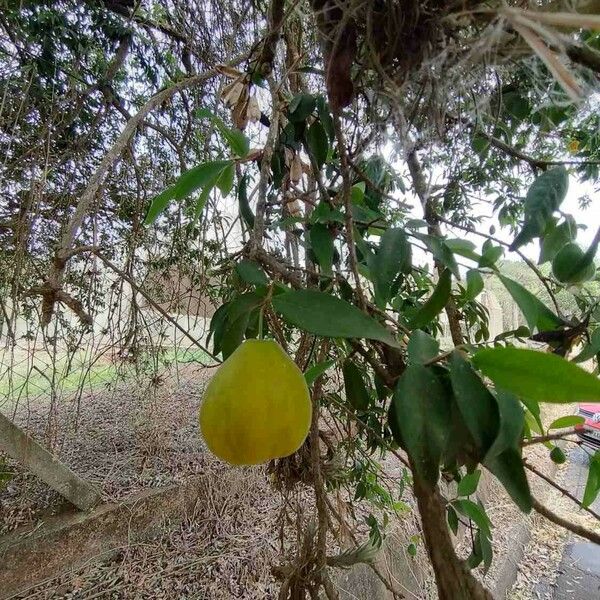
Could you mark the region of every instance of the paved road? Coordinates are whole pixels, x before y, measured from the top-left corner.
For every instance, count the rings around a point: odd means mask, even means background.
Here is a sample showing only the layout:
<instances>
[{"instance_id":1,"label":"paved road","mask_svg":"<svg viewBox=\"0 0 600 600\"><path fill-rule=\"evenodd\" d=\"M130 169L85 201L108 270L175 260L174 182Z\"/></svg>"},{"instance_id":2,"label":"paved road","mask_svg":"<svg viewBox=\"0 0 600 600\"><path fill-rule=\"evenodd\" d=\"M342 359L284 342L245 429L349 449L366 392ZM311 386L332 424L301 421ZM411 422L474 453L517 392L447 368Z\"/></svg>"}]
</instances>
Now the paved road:
<instances>
[{"instance_id":1,"label":"paved road","mask_svg":"<svg viewBox=\"0 0 600 600\"><path fill-rule=\"evenodd\" d=\"M600 547L575 536L571 536L566 545L560 565L553 598L557 600L600 600ZM588 454L577 446L569 452L569 466L563 484L581 500L587 477ZM600 496L592 506L596 512L600 511Z\"/></svg>"}]
</instances>

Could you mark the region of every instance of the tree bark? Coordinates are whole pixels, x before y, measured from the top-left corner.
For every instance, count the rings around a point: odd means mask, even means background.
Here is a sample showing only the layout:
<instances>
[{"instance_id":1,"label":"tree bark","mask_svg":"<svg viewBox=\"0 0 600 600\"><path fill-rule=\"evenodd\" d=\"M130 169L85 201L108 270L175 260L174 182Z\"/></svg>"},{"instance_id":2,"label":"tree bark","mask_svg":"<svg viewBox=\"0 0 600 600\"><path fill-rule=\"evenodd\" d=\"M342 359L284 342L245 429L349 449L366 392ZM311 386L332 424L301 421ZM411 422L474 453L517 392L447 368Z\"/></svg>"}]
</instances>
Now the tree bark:
<instances>
[{"instance_id":1,"label":"tree bark","mask_svg":"<svg viewBox=\"0 0 600 600\"><path fill-rule=\"evenodd\" d=\"M420 513L425 543L430 560L434 569L439 598L441 600L493 600L493 596L470 572L456 554L446 521L446 515L444 501L437 487L431 488L427 483L423 482L413 468L413 487Z\"/></svg>"}]
</instances>

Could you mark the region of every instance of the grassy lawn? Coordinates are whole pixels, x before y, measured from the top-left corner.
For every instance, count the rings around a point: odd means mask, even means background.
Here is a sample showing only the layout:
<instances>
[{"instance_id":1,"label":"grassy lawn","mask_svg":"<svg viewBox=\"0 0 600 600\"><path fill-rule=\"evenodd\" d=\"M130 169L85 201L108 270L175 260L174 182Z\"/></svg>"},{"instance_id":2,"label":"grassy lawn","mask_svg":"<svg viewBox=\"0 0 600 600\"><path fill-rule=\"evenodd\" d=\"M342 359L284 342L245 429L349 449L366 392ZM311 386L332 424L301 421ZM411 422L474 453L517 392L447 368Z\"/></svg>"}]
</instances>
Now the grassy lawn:
<instances>
[{"instance_id":1,"label":"grassy lawn","mask_svg":"<svg viewBox=\"0 0 600 600\"><path fill-rule=\"evenodd\" d=\"M66 355L52 364L47 353L39 350L32 356L22 353L14 356L0 353L0 407L6 410L22 399L31 402L44 402L49 400L53 389L57 397L69 396L81 391L90 391L109 386L120 380L126 380L135 374L134 365L126 362L113 362L103 356L94 361L83 351L77 352L70 362ZM209 364L213 361L200 349L169 349L154 357L149 353L143 356L138 365L138 375L141 369L149 373L179 364Z\"/></svg>"}]
</instances>

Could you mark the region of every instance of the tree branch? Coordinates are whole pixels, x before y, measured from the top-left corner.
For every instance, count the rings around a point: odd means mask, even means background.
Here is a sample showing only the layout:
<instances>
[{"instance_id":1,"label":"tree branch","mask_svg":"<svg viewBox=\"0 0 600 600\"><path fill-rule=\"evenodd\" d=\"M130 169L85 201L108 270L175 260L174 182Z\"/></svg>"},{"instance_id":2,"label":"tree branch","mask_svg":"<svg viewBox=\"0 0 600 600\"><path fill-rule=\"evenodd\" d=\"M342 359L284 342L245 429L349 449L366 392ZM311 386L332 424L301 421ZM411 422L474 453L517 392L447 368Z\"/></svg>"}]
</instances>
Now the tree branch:
<instances>
[{"instance_id":1,"label":"tree branch","mask_svg":"<svg viewBox=\"0 0 600 600\"><path fill-rule=\"evenodd\" d=\"M480 129L476 132L489 141L491 145L516 159L526 162L535 168L539 168L544 170L548 167L552 166L569 165L599 165L600 161L592 160L583 160L579 161L575 160L551 160L537 159L526 154L520 151Z\"/></svg>"},{"instance_id":2,"label":"tree branch","mask_svg":"<svg viewBox=\"0 0 600 600\"><path fill-rule=\"evenodd\" d=\"M566 436L578 434L576 430L564 430L556 433L539 436L523 441L522 447L524 447L535 444L542 443L549 441L562 439Z\"/></svg>"},{"instance_id":3,"label":"tree branch","mask_svg":"<svg viewBox=\"0 0 600 600\"><path fill-rule=\"evenodd\" d=\"M429 234L438 238L443 238L442 232L439 226L438 219L432 204L427 184L423 175L422 168L414 147L407 153L406 158L414 189L421 202L424 214L424 218L428 225L428 230ZM450 297L445 307L446 316L447 314L452 339L454 346L461 346L463 342L463 337L460 324L460 314L452 297ZM439 276L443 273L444 267L434 256L434 263Z\"/></svg>"},{"instance_id":4,"label":"tree branch","mask_svg":"<svg viewBox=\"0 0 600 600\"><path fill-rule=\"evenodd\" d=\"M99 252L93 252L103 263L117 274L124 280L128 282L132 289L144 297L147 302L193 343L210 357L218 363L222 362L195 338L160 306L143 288L139 287L129 275L115 265ZM201 366L209 366L204 364Z\"/></svg>"},{"instance_id":5,"label":"tree branch","mask_svg":"<svg viewBox=\"0 0 600 600\"><path fill-rule=\"evenodd\" d=\"M340 116L338 111L334 111L333 117L335 134L340 158L340 164L342 179L342 199L345 210L345 224L350 266L355 282L356 290L360 307L365 310L366 305L366 301L360 281L354 236L354 227L351 208L351 186L348 157Z\"/></svg>"},{"instance_id":6,"label":"tree branch","mask_svg":"<svg viewBox=\"0 0 600 600\"><path fill-rule=\"evenodd\" d=\"M200 74L187 78L159 92L150 98L138 112L126 123L125 127L113 145L104 156L88 183L80 198L70 219L63 231L46 280L42 286L50 290L44 296L42 307L42 326L46 326L50 322L59 290L61 289L64 273L71 249L83 222L94 202L110 169L116 164L139 125L143 122L150 112L171 98L177 93L185 89L194 87L207 81L218 74L218 70L214 68ZM243 60L246 55L235 58L230 64L235 65Z\"/></svg>"},{"instance_id":7,"label":"tree branch","mask_svg":"<svg viewBox=\"0 0 600 600\"><path fill-rule=\"evenodd\" d=\"M590 514L600 521L600 516L595 511L588 507L583 506L583 504L572 494L567 490L559 485L546 475L535 467L524 460L524 465L528 470L532 472L545 481L553 487L563 495L571 500L580 507L587 511Z\"/></svg>"},{"instance_id":8,"label":"tree branch","mask_svg":"<svg viewBox=\"0 0 600 600\"><path fill-rule=\"evenodd\" d=\"M536 498L532 497L533 508L540 514L552 522L569 531L594 543L600 545L600 534L590 530L580 525L571 522L555 513L539 502Z\"/></svg>"}]
</instances>

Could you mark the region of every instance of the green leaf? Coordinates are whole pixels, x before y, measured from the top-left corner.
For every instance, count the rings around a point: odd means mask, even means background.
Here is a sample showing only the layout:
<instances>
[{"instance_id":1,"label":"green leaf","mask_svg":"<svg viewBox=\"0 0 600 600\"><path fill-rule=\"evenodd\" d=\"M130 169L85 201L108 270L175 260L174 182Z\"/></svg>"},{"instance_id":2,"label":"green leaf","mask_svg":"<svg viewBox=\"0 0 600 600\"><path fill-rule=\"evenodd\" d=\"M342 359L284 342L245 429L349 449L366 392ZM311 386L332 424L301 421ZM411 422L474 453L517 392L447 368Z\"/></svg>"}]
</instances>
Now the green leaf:
<instances>
[{"instance_id":1,"label":"green leaf","mask_svg":"<svg viewBox=\"0 0 600 600\"><path fill-rule=\"evenodd\" d=\"M240 158L243 158L247 156L249 151L249 140L240 130L222 126L224 127L219 127L220 132L226 140L234 155Z\"/></svg>"},{"instance_id":2,"label":"green leaf","mask_svg":"<svg viewBox=\"0 0 600 600\"><path fill-rule=\"evenodd\" d=\"M521 121L530 115L531 107L528 100L516 92L507 92L502 95L502 101L506 109L512 116Z\"/></svg>"},{"instance_id":3,"label":"green leaf","mask_svg":"<svg viewBox=\"0 0 600 600\"><path fill-rule=\"evenodd\" d=\"M491 523L487 515L482 507L471 500L465 499L458 499L451 502L451 504L455 510L475 523L482 533L484 535L489 539L491 539Z\"/></svg>"},{"instance_id":4,"label":"green leaf","mask_svg":"<svg viewBox=\"0 0 600 600\"><path fill-rule=\"evenodd\" d=\"M455 275L456 279L460 280L460 271L456 262L454 255L452 251L445 241L436 237L419 233L413 233L413 236L424 242L432 253L435 259L441 263Z\"/></svg>"},{"instance_id":5,"label":"green leaf","mask_svg":"<svg viewBox=\"0 0 600 600\"><path fill-rule=\"evenodd\" d=\"M145 225L152 224L165 209L171 201L175 199L175 191L174 186L170 186L152 199L149 209L144 222Z\"/></svg>"},{"instance_id":6,"label":"green leaf","mask_svg":"<svg viewBox=\"0 0 600 600\"><path fill-rule=\"evenodd\" d=\"M403 230L395 228L389 228L383 233L377 252L372 260L371 271L374 283L375 295L375 302L379 308L385 308L390 298L392 285L398 274L408 272L411 266L411 246Z\"/></svg>"},{"instance_id":7,"label":"green leaf","mask_svg":"<svg viewBox=\"0 0 600 600\"><path fill-rule=\"evenodd\" d=\"M565 197L568 189L568 174L565 167L561 166L549 170L537 177L529 189L524 202L524 221L523 228L511 245L509 249L514 250L526 244L543 233L554 212L558 209Z\"/></svg>"},{"instance_id":8,"label":"green leaf","mask_svg":"<svg viewBox=\"0 0 600 600\"><path fill-rule=\"evenodd\" d=\"M238 157L243 158L249 153L249 140L239 129L227 127L222 119L207 109L201 109L196 112L196 115L200 118L209 118L215 125L228 144L234 155Z\"/></svg>"},{"instance_id":9,"label":"green leaf","mask_svg":"<svg viewBox=\"0 0 600 600\"><path fill-rule=\"evenodd\" d=\"M241 179L238 188L238 195L239 211L242 218L249 230L253 230L255 217L248 200L247 191L248 176L244 175Z\"/></svg>"},{"instance_id":10,"label":"green leaf","mask_svg":"<svg viewBox=\"0 0 600 600\"><path fill-rule=\"evenodd\" d=\"M330 275L332 272L332 266L334 255L334 247L333 238L327 226L320 223L315 223L310 229L310 244L318 263L325 274Z\"/></svg>"},{"instance_id":11,"label":"green leaf","mask_svg":"<svg viewBox=\"0 0 600 600\"><path fill-rule=\"evenodd\" d=\"M517 506L525 513L529 513L532 508L532 500L528 482L523 465L522 457L519 449L515 448L509 448L500 454L486 458L484 464L497 478L502 484Z\"/></svg>"},{"instance_id":12,"label":"green leaf","mask_svg":"<svg viewBox=\"0 0 600 600\"><path fill-rule=\"evenodd\" d=\"M485 456L497 437L500 427L500 417L497 401L471 366L456 350L452 355L449 363L450 377L456 403L460 411L462 418L476 445L481 459Z\"/></svg>"},{"instance_id":13,"label":"green leaf","mask_svg":"<svg viewBox=\"0 0 600 600\"><path fill-rule=\"evenodd\" d=\"M248 292L238 296L230 302L227 312L227 320L231 323L235 321L244 314L248 314L255 309L262 305L264 301L264 296L256 292Z\"/></svg>"},{"instance_id":14,"label":"green leaf","mask_svg":"<svg viewBox=\"0 0 600 600\"><path fill-rule=\"evenodd\" d=\"M366 187L364 182L360 182L352 186L351 191L351 203L358 205L364 205L365 187Z\"/></svg>"},{"instance_id":15,"label":"green leaf","mask_svg":"<svg viewBox=\"0 0 600 600\"><path fill-rule=\"evenodd\" d=\"M206 185L202 190L198 198L194 207L194 224L201 214L207 201L209 195L213 188L216 181L213 181Z\"/></svg>"},{"instance_id":16,"label":"green leaf","mask_svg":"<svg viewBox=\"0 0 600 600\"><path fill-rule=\"evenodd\" d=\"M200 188L215 182L225 168L233 163L230 161L213 161L204 163L185 172L168 188L153 198L145 220L145 224L152 224L157 218L166 208L171 200L182 200L195 191Z\"/></svg>"},{"instance_id":17,"label":"green leaf","mask_svg":"<svg viewBox=\"0 0 600 600\"><path fill-rule=\"evenodd\" d=\"M288 117L291 122L300 122L305 121L308 116L314 111L316 105L316 101L315 97L309 94L298 94L290 101L288 109Z\"/></svg>"},{"instance_id":18,"label":"green leaf","mask_svg":"<svg viewBox=\"0 0 600 600\"><path fill-rule=\"evenodd\" d=\"M528 412L526 413L525 418L528 423L533 430L538 432L541 435L544 431L544 427L541 420L541 412L540 407L538 401L523 397L519 399L526 408ZM531 427L532 422L536 426ZM532 421L527 417L531 416Z\"/></svg>"},{"instance_id":19,"label":"green leaf","mask_svg":"<svg viewBox=\"0 0 600 600\"><path fill-rule=\"evenodd\" d=\"M567 459L565 454L562 449L556 446L550 451L550 457L552 461L556 464L564 464Z\"/></svg>"},{"instance_id":20,"label":"green leaf","mask_svg":"<svg viewBox=\"0 0 600 600\"><path fill-rule=\"evenodd\" d=\"M403 446L408 453L416 471L428 484L435 485L439 476L439 467L443 452L446 446L449 430L447 425L450 418L450 403L445 386L441 383L434 370L429 367L414 364L407 367L398 381L393 395L392 404L394 410L390 412L391 429L399 431L400 439L395 440Z\"/></svg>"},{"instance_id":21,"label":"green leaf","mask_svg":"<svg viewBox=\"0 0 600 600\"><path fill-rule=\"evenodd\" d=\"M486 267L493 268L499 258L503 255L504 249L500 246L495 246L490 240L486 240L482 247L482 254L477 266L482 267Z\"/></svg>"},{"instance_id":22,"label":"green leaf","mask_svg":"<svg viewBox=\"0 0 600 600\"><path fill-rule=\"evenodd\" d=\"M242 280L251 285L268 285L268 278L260 266L255 262L248 260L243 260L236 264L235 269Z\"/></svg>"},{"instance_id":23,"label":"green leaf","mask_svg":"<svg viewBox=\"0 0 600 600\"><path fill-rule=\"evenodd\" d=\"M482 544L482 540L486 540L487 538L481 534L480 530L477 530L474 538L471 553L467 559L465 564L468 569L473 569L480 565L484 558Z\"/></svg>"},{"instance_id":24,"label":"green leaf","mask_svg":"<svg viewBox=\"0 0 600 600\"><path fill-rule=\"evenodd\" d=\"M220 172L215 172L211 179L205 183L201 192L196 202L194 210L194 224L200 216L205 206L210 193L215 186L219 186L222 194L227 195L233 185L233 179L234 173L233 164L231 163L223 168Z\"/></svg>"},{"instance_id":25,"label":"green leaf","mask_svg":"<svg viewBox=\"0 0 600 600\"><path fill-rule=\"evenodd\" d=\"M476 535L476 541L480 546L480 551L483 559L484 567L483 575L487 574L492 562L493 556L493 549L490 540L486 536L482 535L479 530Z\"/></svg>"},{"instance_id":26,"label":"green leaf","mask_svg":"<svg viewBox=\"0 0 600 600\"><path fill-rule=\"evenodd\" d=\"M479 134L475 134L472 139L471 146L476 153L483 159L487 153L490 146L490 140L483 136Z\"/></svg>"},{"instance_id":27,"label":"green leaf","mask_svg":"<svg viewBox=\"0 0 600 600\"><path fill-rule=\"evenodd\" d=\"M467 272L466 277L467 284L466 293L466 298L469 300L473 300L482 292L484 288L484 284L483 279L479 271L475 269L472 269Z\"/></svg>"},{"instance_id":28,"label":"green leaf","mask_svg":"<svg viewBox=\"0 0 600 600\"><path fill-rule=\"evenodd\" d=\"M317 378L328 370L332 366L335 364L336 360L328 360L316 364L309 368L304 374L305 380L308 386L312 385Z\"/></svg>"},{"instance_id":29,"label":"green leaf","mask_svg":"<svg viewBox=\"0 0 600 600\"><path fill-rule=\"evenodd\" d=\"M573 415L567 415L556 419L548 426L548 430L565 428L572 427L585 423L585 418L581 416Z\"/></svg>"},{"instance_id":30,"label":"green leaf","mask_svg":"<svg viewBox=\"0 0 600 600\"><path fill-rule=\"evenodd\" d=\"M464 239L446 239L444 242L445 244L453 253L458 254L476 262L477 262L482 258L479 254L474 251L476 247L474 243L468 240Z\"/></svg>"},{"instance_id":31,"label":"green leaf","mask_svg":"<svg viewBox=\"0 0 600 600\"><path fill-rule=\"evenodd\" d=\"M579 363L587 361L595 357L600 351L600 327L593 331L590 337L590 342L584 346L582 350L577 356L573 358L573 362Z\"/></svg>"},{"instance_id":32,"label":"green leaf","mask_svg":"<svg viewBox=\"0 0 600 600\"><path fill-rule=\"evenodd\" d=\"M458 516L455 509L451 505L447 505L447 518L448 524L452 532L457 536L458 531L458 527L459 523Z\"/></svg>"},{"instance_id":33,"label":"green leaf","mask_svg":"<svg viewBox=\"0 0 600 600\"><path fill-rule=\"evenodd\" d=\"M557 280L564 283L573 284L583 283L594 277L596 269L594 261L597 245L591 247L588 251L584 252L579 245L574 242L570 242L561 248L554 258L552 264L552 270L553 274Z\"/></svg>"},{"instance_id":34,"label":"green leaf","mask_svg":"<svg viewBox=\"0 0 600 600\"><path fill-rule=\"evenodd\" d=\"M346 398L350 405L356 410L367 410L370 403L370 397L365 385L361 372L356 364L350 360L346 360L343 365L342 369L346 394Z\"/></svg>"},{"instance_id":35,"label":"green leaf","mask_svg":"<svg viewBox=\"0 0 600 600\"><path fill-rule=\"evenodd\" d=\"M481 476L481 470L477 470L472 473L465 475L458 484L457 493L458 496L469 496L475 493Z\"/></svg>"},{"instance_id":36,"label":"green leaf","mask_svg":"<svg viewBox=\"0 0 600 600\"><path fill-rule=\"evenodd\" d=\"M498 434L492 446L485 457L488 458L498 455L510 448L519 448L522 437L525 424L525 417L523 408L517 397L513 394L501 389L496 389L496 400L499 412L500 424ZM537 414L539 418L539 405Z\"/></svg>"},{"instance_id":37,"label":"green leaf","mask_svg":"<svg viewBox=\"0 0 600 600\"><path fill-rule=\"evenodd\" d=\"M494 341L501 341L512 337L524 339L524 338L528 338L531 336L531 332L527 326L522 325L516 329L502 332L502 333L497 335L494 339Z\"/></svg>"},{"instance_id":38,"label":"green leaf","mask_svg":"<svg viewBox=\"0 0 600 600\"><path fill-rule=\"evenodd\" d=\"M322 124L318 121L314 121L309 128L306 134L306 138L309 151L313 156L317 166L320 169L326 161L329 150L329 143L327 134Z\"/></svg>"},{"instance_id":39,"label":"green leaf","mask_svg":"<svg viewBox=\"0 0 600 600\"><path fill-rule=\"evenodd\" d=\"M204 163L183 173L174 185L175 191L175 199L182 200L198 189L207 185L216 180L225 168L232 164L232 161L224 160L218 160Z\"/></svg>"},{"instance_id":40,"label":"green leaf","mask_svg":"<svg viewBox=\"0 0 600 600\"><path fill-rule=\"evenodd\" d=\"M335 137L333 122L329 106L324 97L319 95L316 102L319 119L323 126L330 140L333 141Z\"/></svg>"},{"instance_id":41,"label":"green leaf","mask_svg":"<svg viewBox=\"0 0 600 600\"><path fill-rule=\"evenodd\" d=\"M234 321L228 322L223 333L221 346L224 361L237 349L244 339L244 335L249 323L250 314L246 312L241 315Z\"/></svg>"},{"instance_id":42,"label":"green leaf","mask_svg":"<svg viewBox=\"0 0 600 600\"><path fill-rule=\"evenodd\" d=\"M235 170L233 165L235 164L231 163L225 167L216 180L216 185L220 191L222 196L227 196L230 192L233 187Z\"/></svg>"},{"instance_id":43,"label":"green leaf","mask_svg":"<svg viewBox=\"0 0 600 600\"><path fill-rule=\"evenodd\" d=\"M499 274L497 275L518 306L523 314L531 331L537 330L542 331L551 330L563 324L563 321L541 302L538 298L517 282L503 275Z\"/></svg>"},{"instance_id":44,"label":"green leaf","mask_svg":"<svg viewBox=\"0 0 600 600\"><path fill-rule=\"evenodd\" d=\"M451 288L451 272L447 269L442 273L438 282L431 296L410 320L407 326L411 329L416 329L427 325L441 312L450 298Z\"/></svg>"},{"instance_id":45,"label":"green leaf","mask_svg":"<svg viewBox=\"0 0 600 600\"><path fill-rule=\"evenodd\" d=\"M222 338L226 324L227 316L227 312L229 305L229 301L220 306L213 315L210 323L209 332L207 339L207 343L209 343L212 336L213 342L213 354L218 355L221 351L221 346Z\"/></svg>"},{"instance_id":46,"label":"green leaf","mask_svg":"<svg viewBox=\"0 0 600 600\"><path fill-rule=\"evenodd\" d=\"M588 476L584 492L582 503L584 507L589 507L594 502L600 491L600 451L596 451L594 455L590 458L589 465Z\"/></svg>"},{"instance_id":47,"label":"green leaf","mask_svg":"<svg viewBox=\"0 0 600 600\"><path fill-rule=\"evenodd\" d=\"M552 220L547 227L543 236L541 239L539 264L552 261L561 248L571 241L575 239L577 232L577 227L572 217L568 217L565 221L557 226Z\"/></svg>"},{"instance_id":48,"label":"green leaf","mask_svg":"<svg viewBox=\"0 0 600 600\"><path fill-rule=\"evenodd\" d=\"M519 396L530 398L539 402L562 403L583 402L600 402L600 380L595 376L557 355L528 349L505 347L481 349L473 357L473 363L498 386Z\"/></svg>"},{"instance_id":49,"label":"green leaf","mask_svg":"<svg viewBox=\"0 0 600 600\"><path fill-rule=\"evenodd\" d=\"M410 543L407 547L407 552L411 557L415 557L417 553L417 548L415 544L414 543Z\"/></svg>"},{"instance_id":50,"label":"green leaf","mask_svg":"<svg viewBox=\"0 0 600 600\"><path fill-rule=\"evenodd\" d=\"M393 337L392 333L374 319L364 313L356 307L341 299L319 291L306 289L290 291L272 298L273 307L291 324L299 328L319 336L337 338L362 338L378 340L394 347L400 347L399 342Z\"/></svg>"},{"instance_id":51,"label":"green leaf","mask_svg":"<svg viewBox=\"0 0 600 600\"><path fill-rule=\"evenodd\" d=\"M440 346L438 341L428 334L421 330L417 329L411 333L407 348L408 363L413 363L422 364L429 361L437 356L440 351Z\"/></svg>"},{"instance_id":52,"label":"green leaf","mask_svg":"<svg viewBox=\"0 0 600 600\"><path fill-rule=\"evenodd\" d=\"M264 297L254 292L250 292L241 295L232 300L227 307L226 315L221 342L221 348L224 360L228 358L242 342L249 324L251 313L259 307L264 301Z\"/></svg>"}]
</instances>

